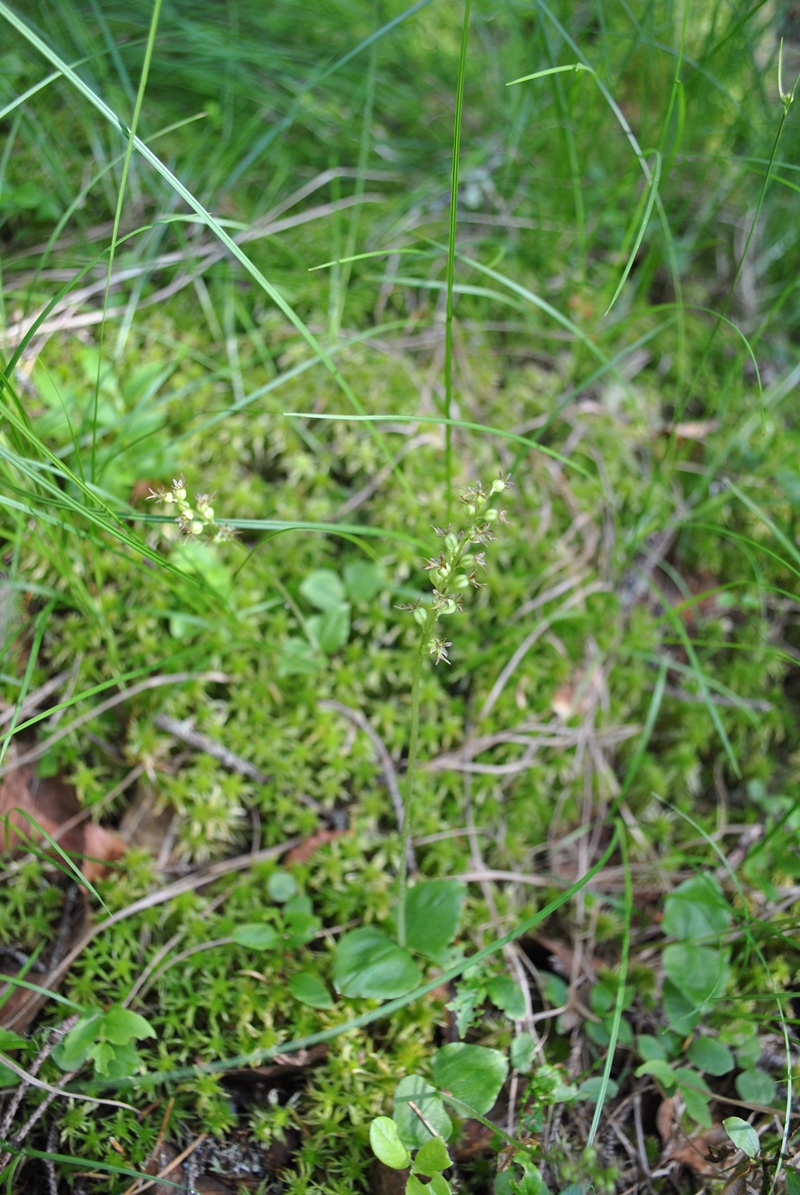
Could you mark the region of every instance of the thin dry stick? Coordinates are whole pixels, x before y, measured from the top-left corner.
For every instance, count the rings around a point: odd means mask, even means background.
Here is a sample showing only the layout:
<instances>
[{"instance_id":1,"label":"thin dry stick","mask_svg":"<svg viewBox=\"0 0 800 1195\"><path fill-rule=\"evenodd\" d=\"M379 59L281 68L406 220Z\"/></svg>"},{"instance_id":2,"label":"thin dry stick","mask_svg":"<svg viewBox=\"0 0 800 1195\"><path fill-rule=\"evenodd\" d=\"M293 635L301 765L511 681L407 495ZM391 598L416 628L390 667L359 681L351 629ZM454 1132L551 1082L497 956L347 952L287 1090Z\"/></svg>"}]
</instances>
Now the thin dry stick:
<instances>
[{"instance_id":1,"label":"thin dry stick","mask_svg":"<svg viewBox=\"0 0 800 1195\"><path fill-rule=\"evenodd\" d=\"M31 1064L29 1070L26 1074L26 1080L20 1084L10 1100L0 1127L0 1139L6 1139L17 1111L23 1099L28 1084L27 1080L37 1074L46 1059L68 1031L77 1023L78 1015L76 1014L66 1020L61 1027L51 1033L49 1041L45 1044ZM0 1155L0 1171L7 1162L5 1155ZM20 1140L19 1134L15 1140L18 1144Z\"/></svg>"},{"instance_id":2,"label":"thin dry stick","mask_svg":"<svg viewBox=\"0 0 800 1195\"><path fill-rule=\"evenodd\" d=\"M182 684L195 679L202 682L227 683L230 679L229 675L216 671L202 673L184 672L160 675L148 678L112 696L41 742L33 749L0 768L0 777L4 776L14 769L34 761L42 756L56 743L83 725L125 701L151 689L172 684Z\"/></svg>"},{"instance_id":3,"label":"thin dry stick","mask_svg":"<svg viewBox=\"0 0 800 1195\"><path fill-rule=\"evenodd\" d=\"M34 710L38 709L49 696L60 688L64 681L69 678L71 670L64 670L27 695L18 710L19 720L23 721L27 719ZM0 727L9 722L15 717L16 705L12 705L0 714Z\"/></svg>"},{"instance_id":4,"label":"thin dry stick","mask_svg":"<svg viewBox=\"0 0 800 1195\"><path fill-rule=\"evenodd\" d=\"M187 1159L208 1136L204 1133L198 1136L195 1140L165 1166L149 1181L145 1182L138 1178L122 1195L139 1195L153 1186L160 1180L166 1177Z\"/></svg>"},{"instance_id":5,"label":"thin dry stick","mask_svg":"<svg viewBox=\"0 0 800 1195\"><path fill-rule=\"evenodd\" d=\"M43 1081L33 1077L6 1055L0 1052L0 1063L19 1076L26 1084L48 1092L55 1096L84 1100L90 1102L132 1111L137 1111L133 1106L123 1102L101 1098L97 1096L80 1094L75 1092L69 1092L50 1085Z\"/></svg>"},{"instance_id":6,"label":"thin dry stick","mask_svg":"<svg viewBox=\"0 0 800 1195\"><path fill-rule=\"evenodd\" d=\"M121 921L153 907L163 904L183 894L203 887L226 875L245 870L259 863L269 861L296 847L301 839L295 837L277 846L266 848L255 854L251 853L215 863L193 875L187 876L160 890L146 896L114 914L91 928L57 967L51 971L41 986L55 989L88 944L100 933ZM11 1018L5 1028L12 1029L16 1018ZM21 1008L17 1016L23 1015L25 1010Z\"/></svg>"},{"instance_id":7,"label":"thin dry stick","mask_svg":"<svg viewBox=\"0 0 800 1195\"><path fill-rule=\"evenodd\" d=\"M255 765L237 755L221 742L193 729L188 720L180 721L167 715L159 714L154 719L155 726L185 743L189 746L214 758L230 771L243 775L261 785L270 784L270 778ZM301 803L312 809L321 817L327 816L326 812L320 804L305 794L298 793L295 798Z\"/></svg>"},{"instance_id":8,"label":"thin dry stick","mask_svg":"<svg viewBox=\"0 0 800 1195\"><path fill-rule=\"evenodd\" d=\"M359 727L370 739L377 753L386 784L389 791L398 826L402 830L404 814L403 801L394 765L386 746L363 714L334 700L325 699L317 703L319 707L341 713ZM416 872L416 865L413 847L410 840L407 845L407 864L409 872Z\"/></svg>"}]
</instances>

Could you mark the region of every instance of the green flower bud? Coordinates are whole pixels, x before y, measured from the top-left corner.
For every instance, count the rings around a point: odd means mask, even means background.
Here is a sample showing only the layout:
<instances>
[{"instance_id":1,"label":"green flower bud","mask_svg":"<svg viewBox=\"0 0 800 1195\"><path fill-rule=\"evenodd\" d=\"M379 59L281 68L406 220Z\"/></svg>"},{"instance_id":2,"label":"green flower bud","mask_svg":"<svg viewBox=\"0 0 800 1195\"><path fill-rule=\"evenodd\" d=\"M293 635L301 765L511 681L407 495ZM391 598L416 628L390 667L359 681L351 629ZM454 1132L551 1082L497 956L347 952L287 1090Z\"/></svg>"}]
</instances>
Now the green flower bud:
<instances>
[{"instance_id":1,"label":"green flower bud","mask_svg":"<svg viewBox=\"0 0 800 1195\"><path fill-rule=\"evenodd\" d=\"M422 606L416 608L413 613L414 620L421 626L424 626L427 621L427 610Z\"/></svg>"}]
</instances>

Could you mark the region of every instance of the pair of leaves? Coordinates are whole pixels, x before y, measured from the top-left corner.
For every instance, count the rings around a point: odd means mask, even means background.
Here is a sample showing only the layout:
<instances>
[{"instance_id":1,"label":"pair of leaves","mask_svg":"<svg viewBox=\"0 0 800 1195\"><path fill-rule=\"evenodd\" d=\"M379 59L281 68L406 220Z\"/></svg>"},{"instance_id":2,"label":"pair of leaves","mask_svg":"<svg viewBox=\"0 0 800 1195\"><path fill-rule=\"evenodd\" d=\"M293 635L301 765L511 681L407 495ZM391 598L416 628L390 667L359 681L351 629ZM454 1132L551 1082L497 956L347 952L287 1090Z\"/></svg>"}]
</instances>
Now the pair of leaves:
<instances>
[{"instance_id":1,"label":"pair of leaves","mask_svg":"<svg viewBox=\"0 0 800 1195\"><path fill-rule=\"evenodd\" d=\"M313 914L311 899L302 893L287 899L281 912L277 914L275 924L268 921L252 923L244 923L234 928L231 937L237 944L253 950L296 950L314 937L320 928L320 920Z\"/></svg>"},{"instance_id":2,"label":"pair of leaves","mask_svg":"<svg viewBox=\"0 0 800 1195\"><path fill-rule=\"evenodd\" d=\"M420 1148L432 1135L428 1126L446 1141L452 1133L453 1125L440 1092L444 1092L479 1115L484 1115L491 1109L508 1074L508 1062L504 1055L496 1050L464 1043L450 1043L436 1052L432 1060L432 1073L436 1086L430 1084L419 1075L410 1075L401 1080L395 1092L394 1115L400 1139L407 1149Z\"/></svg>"},{"instance_id":3,"label":"pair of leaves","mask_svg":"<svg viewBox=\"0 0 800 1195\"><path fill-rule=\"evenodd\" d=\"M402 947L393 939L379 929L369 926L352 931L343 937L337 949L333 972L336 989L344 996L389 999L406 994L421 983L422 974L410 951L435 959L453 940L458 928L466 886L455 881L441 880L421 883L408 891L406 899L407 948Z\"/></svg>"},{"instance_id":4,"label":"pair of leaves","mask_svg":"<svg viewBox=\"0 0 800 1195\"><path fill-rule=\"evenodd\" d=\"M333 655L344 647L350 637L351 619L351 602L368 601L382 589L385 583L382 571L376 566L360 560L346 565L343 579L334 570L322 569L310 573L300 585L300 592L319 612L304 621L308 639L288 638L283 646L279 662L279 674L283 676L313 674L322 665L324 657Z\"/></svg>"},{"instance_id":5,"label":"pair of leaves","mask_svg":"<svg viewBox=\"0 0 800 1195\"><path fill-rule=\"evenodd\" d=\"M53 1059L63 1071L77 1070L88 1060L92 1060L97 1073L108 1078L124 1078L134 1073L140 1058L133 1042L146 1038L156 1038L155 1030L144 1017L116 1004L107 1010L92 1010L82 1017L53 1052Z\"/></svg>"},{"instance_id":6,"label":"pair of leaves","mask_svg":"<svg viewBox=\"0 0 800 1195\"><path fill-rule=\"evenodd\" d=\"M445 1109L441 1092L418 1075L410 1075L401 1081L395 1093L394 1118L377 1117L370 1126L370 1139L373 1151L385 1165L398 1170L411 1169L404 1195L450 1195L451 1189L442 1172L451 1166L446 1143L453 1130L453 1124ZM495 1102L508 1071L506 1059L499 1051L459 1042L444 1047L433 1056L432 1067L437 1084L452 1099L479 1115L487 1114ZM429 1180L427 1184L420 1182L419 1174ZM412 1150L418 1151L412 1160Z\"/></svg>"},{"instance_id":7,"label":"pair of leaves","mask_svg":"<svg viewBox=\"0 0 800 1195\"><path fill-rule=\"evenodd\" d=\"M665 948L662 962L667 978L663 991L663 1004L671 1027L682 1036L688 1033L701 1021L704 1010L725 991L730 975L727 951L722 948L721 940L731 923L732 911L715 877L699 873L677 887L666 900L663 927L666 933L679 940Z\"/></svg>"}]
</instances>

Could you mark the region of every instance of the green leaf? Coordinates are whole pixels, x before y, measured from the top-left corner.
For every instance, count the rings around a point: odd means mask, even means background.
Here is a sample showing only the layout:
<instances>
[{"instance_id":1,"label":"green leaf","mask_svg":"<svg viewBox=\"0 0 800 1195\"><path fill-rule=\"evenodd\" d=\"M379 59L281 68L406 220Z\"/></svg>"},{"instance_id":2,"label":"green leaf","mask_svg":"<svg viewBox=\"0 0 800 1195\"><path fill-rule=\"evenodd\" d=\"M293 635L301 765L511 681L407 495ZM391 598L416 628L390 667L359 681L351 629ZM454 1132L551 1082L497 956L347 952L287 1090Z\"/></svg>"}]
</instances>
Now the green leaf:
<instances>
[{"instance_id":1,"label":"green leaf","mask_svg":"<svg viewBox=\"0 0 800 1195\"><path fill-rule=\"evenodd\" d=\"M687 1052L689 1060L702 1071L715 1076L720 1076L728 1073L734 1066L734 1058L729 1048L716 1038L706 1037L698 1037L693 1040Z\"/></svg>"},{"instance_id":2,"label":"green leaf","mask_svg":"<svg viewBox=\"0 0 800 1195\"><path fill-rule=\"evenodd\" d=\"M141 1059L138 1052L133 1044L114 1047L113 1057L109 1060L107 1074L109 1079L123 1079L134 1075L139 1067Z\"/></svg>"},{"instance_id":3,"label":"green leaf","mask_svg":"<svg viewBox=\"0 0 800 1195\"><path fill-rule=\"evenodd\" d=\"M7 1066L0 1062L0 1088L4 1088L16 1086L21 1082L21 1078Z\"/></svg>"},{"instance_id":4,"label":"green leaf","mask_svg":"<svg viewBox=\"0 0 800 1195\"><path fill-rule=\"evenodd\" d=\"M428 1186L424 1188L427 1195L452 1195L452 1189L449 1183L442 1174L437 1172L431 1178Z\"/></svg>"},{"instance_id":5,"label":"green leaf","mask_svg":"<svg viewBox=\"0 0 800 1195\"><path fill-rule=\"evenodd\" d=\"M536 1047L532 1035L526 1032L522 1032L516 1036L511 1046L510 1053L511 1065L520 1072L526 1074L531 1070Z\"/></svg>"},{"instance_id":6,"label":"green leaf","mask_svg":"<svg viewBox=\"0 0 800 1195\"><path fill-rule=\"evenodd\" d=\"M337 606L332 607L319 616L315 616L307 620L308 629L325 655L332 655L339 651L347 642L350 634L350 608L349 604L344 603Z\"/></svg>"},{"instance_id":7,"label":"green leaf","mask_svg":"<svg viewBox=\"0 0 800 1195\"><path fill-rule=\"evenodd\" d=\"M270 950L275 948L279 941L278 931L273 925L263 922L259 923L246 923L235 927L231 935L233 941L240 945L253 950Z\"/></svg>"},{"instance_id":8,"label":"green leaf","mask_svg":"<svg viewBox=\"0 0 800 1195\"><path fill-rule=\"evenodd\" d=\"M289 871L278 869L270 874L267 883L267 890L271 899L277 903L282 904L288 901L298 893L298 886L296 878Z\"/></svg>"},{"instance_id":9,"label":"green leaf","mask_svg":"<svg viewBox=\"0 0 800 1195\"><path fill-rule=\"evenodd\" d=\"M322 569L311 573L304 579L299 588L301 593L311 605L322 611L326 611L345 602L346 598L345 588L339 575L332 570Z\"/></svg>"},{"instance_id":10,"label":"green leaf","mask_svg":"<svg viewBox=\"0 0 800 1195\"><path fill-rule=\"evenodd\" d=\"M723 1120L723 1126L734 1144L739 1149L751 1158L756 1158L760 1152L760 1140L754 1128L745 1120L737 1116L733 1116Z\"/></svg>"},{"instance_id":11,"label":"green leaf","mask_svg":"<svg viewBox=\"0 0 800 1195\"><path fill-rule=\"evenodd\" d=\"M406 903L407 944L409 948L423 954L434 955L452 941L458 930L462 905L466 891L465 885L457 881L435 880L417 884L407 892Z\"/></svg>"},{"instance_id":12,"label":"green leaf","mask_svg":"<svg viewBox=\"0 0 800 1195\"><path fill-rule=\"evenodd\" d=\"M410 1160L410 1154L400 1141L395 1121L387 1117L377 1117L370 1123L370 1145L377 1158L387 1166L393 1169L402 1170L408 1167Z\"/></svg>"},{"instance_id":13,"label":"green leaf","mask_svg":"<svg viewBox=\"0 0 800 1195\"><path fill-rule=\"evenodd\" d=\"M756 1068L741 1071L736 1077L735 1086L739 1097L745 1102L755 1104L770 1105L775 1097L776 1086L772 1076L763 1070Z\"/></svg>"},{"instance_id":14,"label":"green leaf","mask_svg":"<svg viewBox=\"0 0 800 1195\"><path fill-rule=\"evenodd\" d=\"M800 1172L793 1167L787 1166L784 1171L786 1182L786 1189L787 1195L800 1195Z\"/></svg>"},{"instance_id":15,"label":"green leaf","mask_svg":"<svg viewBox=\"0 0 800 1195\"><path fill-rule=\"evenodd\" d=\"M310 675L318 671L323 665L324 661L317 647L306 640L295 637L289 637L282 644L278 660L278 676L283 677L295 675Z\"/></svg>"},{"instance_id":16,"label":"green leaf","mask_svg":"<svg viewBox=\"0 0 800 1195\"><path fill-rule=\"evenodd\" d=\"M95 1042L87 1052L87 1057L93 1059L95 1066L95 1070L101 1075L105 1077L109 1077L109 1067L115 1056L115 1049L113 1045L107 1042Z\"/></svg>"},{"instance_id":17,"label":"green leaf","mask_svg":"<svg viewBox=\"0 0 800 1195\"><path fill-rule=\"evenodd\" d=\"M348 997L367 997L387 999L402 995L419 985L422 977L419 969L406 950L380 931L372 927L362 927L343 936L336 950L333 972L334 984L341 994Z\"/></svg>"},{"instance_id":18,"label":"green leaf","mask_svg":"<svg viewBox=\"0 0 800 1195\"><path fill-rule=\"evenodd\" d=\"M429 1138L421 1147L414 1160L413 1167L414 1171L430 1178L435 1172L447 1169L452 1165L444 1140L439 1136Z\"/></svg>"},{"instance_id":19,"label":"green leaf","mask_svg":"<svg viewBox=\"0 0 800 1195\"><path fill-rule=\"evenodd\" d=\"M101 1028L102 1011L96 1010L86 1016L81 1018L76 1024L65 1036L61 1044L53 1052L53 1056L59 1066L65 1070L75 1069L86 1057L89 1049L98 1038Z\"/></svg>"},{"instance_id":20,"label":"green leaf","mask_svg":"<svg viewBox=\"0 0 800 1195\"><path fill-rule=\"evenodd\" d=\"M559 1008L566 1004L568 995L568 986L562 978L552 973L542 971L539 976L542 994L549 1005L553 1008Z\"/></svg>"},{"instance_id":21,"label":"green leaf","mask_svg":"<svg viewBox=\"0 0 800 1195\"><path fill-rule=\"evenodd\" d=\"M481 1115L487 1114L493 1106L508 1073L508 1062L501 1052L493 1049L464 1043L451 1043L438 1050L432 1059L432 1074L437 1085Z\"/></svg>"},{"instance_id":22,"label":"green leaf","mask_svg":"<svg viewBox=\"0 0 800 1195\"><path fill-rule=\"evenodd\" d=\"M702 1020L703 1009L695 1007L694 1003L686 998L669 980L665 980L662 990L662 1002L664 1011L671 1029L680 1037L684 1037Z\"/></svg>"},{"instance_id":23,"label":"green leaf","mask_svg":"<svg viewBox=\"0 0 800 1195\"><path fill-rule=\"evenodd\" d=\"M676 1085L675 1073L665 1058L653 1058L646 1061L635 1070L636 1078L648 1075L652 1076L658 1080L669 1094L673 1091Z\"/></svg>"},{"instance_id":24,"label":"green leaf","mask_svg":"<svg viewBox=\"0 0 800 1195\"><path fill-rule=\"evenodd\" d=\"M289 981L289 989L296 1000L305 1005L316 1008L325 1009L333 1007L333 1001L327 988L317 976L309 972L300 972L291 977Z\"/></svg>"},{"instance_id":25,"label":"green leaf","mask_svg":"<svg viewBox=\"0 0 800 1195\"><path fill-rule=\"evenodd\" d=\"M486 991L482 984L463 980L456 984L455 997L448 1003L447 1008L453 1012L456 1020L456 1031L459 1037L463 1038L468 1028L479 1020L476 1011L486 998Z\"/></svg>"},{"instance_id":26,"label":"green leaf","mask_svg":"<svg viewBox=\"0 0 800 1195\"><path fill-rule=\"evenodd\" d=\"M345 586L348 598L353 602L367 602L376 596L385 586L385 577L383 568L365 561L354 561L345 566L344 573Z\"/></svg>"},{"instance_id":27,"label":"green leaf","mask_svg":"<svg viewBox=\"0 0 800 1195\"><path fill-rule=\"evenodd\" d=\"M600 1098L603 1091L603 1080L601 1076L596 1076L585 1079L580 1085L578 1089L578 1096L592 1103L597 1103ZM606 1089L606 1094L607 1098L613 1098L618 1093L618 1085L613 1079L609 1079Z\"/></svg>"},{"instance_id":28,"label":"green leaf","mask_svg":"<svg viewBox=\"0 0 800 1195\"><path fill-rule=\"evenodd\" d=\"M27 1044L26 1040L11 1030L0 1028L0 1050L5 1052L23 1047Z\"/></svg>"},{"instance_id":29,"label":"green leaf","mask_svg":"<svg viewBox=\"0 0 800 1195\"><path fill-rule=\"evenodd\" d=\"M663 953L663 964L666 975L682 995L697 1009L723 993L729 979L729 966L721 951L709 947L699 946L689 943L680 943L666 947Z\"/></svg>"},{"instance_id":30,"label":"green leaf","mask_svg":"<svg viewBox=\"0 0 800 1195\"><path fill-rule=\"evenodd\" d=\"M507 975L499 975L489 979L486 985L489 997L494 1004L511 1018L517 1020L524 1017L526 1010L525 999L521 987Z\"/></svg>"},{"instance_id":31,"label":"green leaf","mask_svg":"<svg viewBox=\"0 0 800 1195\"><path fill-rule=\"evenodd\" d=\"M394 1116L401 1142L409 1149L418 1149L435 1134L448 1141L453 1129L453 1125L437 1090L418 1075L413 1074L402 1078L395 1091L394 1102ZM419 1111L434 1131L433 1135L411 1104Z\"/></svg>"},{"instance_id":32,"label":"green leaf","mask_svg":"<svg viewBox=\"0 0 800 1195\"><path fill-rule=\"evenodd\" d=\"M310 941L320 929L321 923L319 919L311 913L298 909L285 913L284 919L285 930L282 936L285 948L292 950Z\"/></svg>"},{"instance_id":33,"label":"green leaf","mask_svg":"<svg viewBox=\"0 0 800 1195\"><path fill-rule=\"evenodd\" d=\"M684 940L702 939L710 937L719 938L728 929L732 915L732 911L715 877L708 874L699 874L683 882L667 897L662 927L665 934Z\"/></svg>"},{"instance_id":34,"label":"green leaf","mask_svg":"<svg viewBox=\"0 0 800 1195\"><path fill-rule=\"evenodd\" d=\"M407 1180L405 1190L405 1195L429 1195L428 1186L422 1183L414 1174L410 1174Z\"/></svg>"},{"instance_id":35,"label":"green leaf","mask_svg":"<svg viewBox=\"0 0 800 1195\"><path fill-rule=\"evenodd\" d=\"M668 1057L667 1052L663 1043L660 1039L651 1035L643 1034L637 1038L637 1050L644 1063L655 1060L664 1060Z\"/></svg>"},{"instance_id":36,"label":"green leaf","mask_svg":"<svg viewBox=\"0 0 800 1195\"><path fill-rule=\"evenodd\" d=\"M700 1074L690 1068L680 1067L673 1072L678 1083L683 1097L687 1113L703 1127L710 1128L712 1122L709 1107L712 1092Z\"/></svg>"},{"instance_id":37,"label":"green leaf","mask_svg":"<svg viewBox=\"0 0 800 1195\"><path fill-rule=\"evenodd\" d=\"M126 1045L132 1041L147 1038L156 1038L156 1031L143 1016L120 1006L113 1006L104 1015L102 1019L102 1031L105 1038L110 1042L116 1045Z\"/></svg>"}]
</instances>

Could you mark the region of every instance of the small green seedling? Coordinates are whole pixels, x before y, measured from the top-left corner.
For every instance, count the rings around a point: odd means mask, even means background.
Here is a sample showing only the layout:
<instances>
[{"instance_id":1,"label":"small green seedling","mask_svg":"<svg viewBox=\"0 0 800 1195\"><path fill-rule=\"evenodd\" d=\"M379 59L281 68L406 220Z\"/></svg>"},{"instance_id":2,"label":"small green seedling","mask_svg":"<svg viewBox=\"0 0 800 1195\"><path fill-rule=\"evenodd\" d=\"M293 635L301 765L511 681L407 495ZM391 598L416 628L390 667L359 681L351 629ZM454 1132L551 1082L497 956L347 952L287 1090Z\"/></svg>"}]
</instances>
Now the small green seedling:
<instances>
[{"instance_id":1,"label":"small green seedling","mask_svg":"<svg viewBox=\"0 0 800 1195\"><path fill-rule=\"evenodd\" d=\"M53 1051L52 1058L61 1069L68 1072L78 1070L87 1060L92 1060L96 1074L104 1078L119 1079L127 1078L135 1074L140 1062L139 1054L134 1044L137 1040L156 1037L155 1030L143 1016L119 1005L113 1005L106 1010L89 1008Z\"/></svg>"},{"instance_id":2,"label":"small green seedling","mask_svg":"<svg viewBox=\"0 0 800 1195\"><path fill-rule=\"evenodd\" d=\"M393 1119L386 1117L377 1117L370 1124L370 1143L376 1157L388 1167L398 1170L410 1170L405 1189L406 1195L422 1195L429 1190L432 1195L450 1195L452 1189L442 1172L450 1168L451 1163L445 1142L441 1136L433 1136L419 1148L414 1158L401 1141L397 1125ZM419 1176L429 1179L428 1185L423 1184Z\"/></svg>"},{"instance_id":3,"label":"small green seedling","mask_svg":"<svg viewBox=\"0 0 800 1195\"><path fill-rule=\"evenodd\" d=\"M451 1165L446 1146L454 1131L453 1122L445 1106L448 1102L461 1115L483 1118L492 1108L508 1073L508 1062L498 1050L462 1043L452 1043L437 1051L432 1058L432 1074L435 1086L416 1074L406 1076L396 1087L393 1118L377 1117L370 1126L370 1139L373 1151L380 1160L393 1169L411 1169L405 1190L407 1195L422 1195L428 1188L437 1195L448 1195L452 1189L442 1173ZM427 1186L420 1181L419 1174L429 1179Z\"/></svg>"},{"instance_id":4,"label":"small green seedling","mask_svg":"<svg viewBox=\"0 0 800 1195\"><path fill-rule=\"evenodd\" d=\"M459 881L435 880L418 884L408 890L406 901L407 934L405 946L401 946L394 937L373 926L362 927L344 935L336 950L333 975L336 988L342 996L390 999L412 990L422 981L422 971L414 956L441 966L452 961L450 947L457 933L466 889Z\"/></svg>"},{"instance_id":5,"label":"small green seedling","mask_svg":"<svg viewBox=\"0 0 800 1195\"><path fill-rule=\"evenodd\" d=\"M302 620L306 638L288 637L282 645L278 666L279 676L311 674L323 667L326 658L334 655L346 645L350 637L352 605L372 600L385 585L382 569L366 561L355 561L346 565L342 575L330 569L320 569L309 574L300 585L300 593L318 613Z\"/></svg>"}]
</instances>

